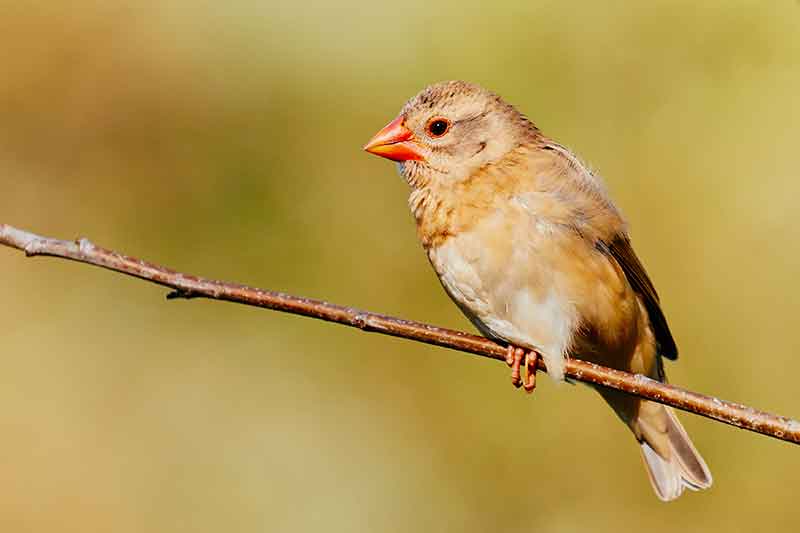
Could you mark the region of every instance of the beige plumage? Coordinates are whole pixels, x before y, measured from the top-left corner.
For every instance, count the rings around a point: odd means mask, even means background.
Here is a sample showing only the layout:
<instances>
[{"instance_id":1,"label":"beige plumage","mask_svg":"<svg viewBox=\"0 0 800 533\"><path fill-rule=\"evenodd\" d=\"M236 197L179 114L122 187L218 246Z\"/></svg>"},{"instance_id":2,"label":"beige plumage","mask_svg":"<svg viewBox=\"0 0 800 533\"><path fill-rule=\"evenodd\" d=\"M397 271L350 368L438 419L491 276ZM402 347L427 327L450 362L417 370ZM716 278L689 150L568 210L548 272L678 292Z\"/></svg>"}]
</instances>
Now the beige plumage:
<instances>
[{"instance_id":1,"label":"beige plumage","mask_svg":"<svg viewBox=\"0 0 800 533\"><path fill-rule=\"evenodd\" d=\"M659 305L657 293L631 247L622 216L609 197L601 181L568 150L543 135L529 120L494 94L472 84L456 81L431 85L409 101L398 116L364 148L371 152L397 161L411 188L409 204L417 224L418 236L447 293L483 334L510 344L509 357L515 383L519 383L520 354L528 351L526 389L533 390L537 355L543 358L551 377L563 380L565 358L574 355L600 364L665 380L661 358L676 359L677 349ZM607 389L596 389L638 438L655 493L664 501L678 497L684 488L703 489L712 486L711 474L670 408Z\"/></svg>"}]
</instances>

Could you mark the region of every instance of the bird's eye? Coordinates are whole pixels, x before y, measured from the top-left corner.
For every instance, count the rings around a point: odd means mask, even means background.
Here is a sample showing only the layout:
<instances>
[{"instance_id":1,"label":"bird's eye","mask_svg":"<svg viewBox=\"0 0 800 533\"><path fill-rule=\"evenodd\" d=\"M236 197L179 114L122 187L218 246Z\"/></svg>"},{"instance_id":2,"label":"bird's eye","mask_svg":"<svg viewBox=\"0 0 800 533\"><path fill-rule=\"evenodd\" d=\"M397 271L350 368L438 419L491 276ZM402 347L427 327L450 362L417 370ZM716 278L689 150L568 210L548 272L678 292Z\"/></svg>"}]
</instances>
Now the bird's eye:
<instances>
[{"instance_id":1,"label":"bird's eye","mask_svg":"<svg viewBox=\"0 0 800 533\"><path fill-rule=\"evenodd\" d=\"M429 135L434 138L439 138L446 134L450 127L450 121L444 118L434 118L429 121L426 127L426 130Z\"/></svg>"}]
</instances>

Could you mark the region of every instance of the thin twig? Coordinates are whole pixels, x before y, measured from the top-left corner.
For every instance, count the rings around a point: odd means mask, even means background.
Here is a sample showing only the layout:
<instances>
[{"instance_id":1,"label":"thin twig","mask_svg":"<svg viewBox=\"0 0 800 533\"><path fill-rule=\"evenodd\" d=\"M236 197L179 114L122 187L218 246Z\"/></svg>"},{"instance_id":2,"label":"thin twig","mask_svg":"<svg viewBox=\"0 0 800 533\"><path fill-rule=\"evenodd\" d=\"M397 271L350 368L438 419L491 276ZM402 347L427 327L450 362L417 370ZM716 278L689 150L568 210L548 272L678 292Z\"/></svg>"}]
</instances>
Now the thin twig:
<instances>
[{"instance_id":1,"label":"thin twig","mask_svg":"<svg viewBox=\"0 0 800 533\"><path fill-rule=\"evenodd\" d=\"M327 302L225 282L211 280L185 274L96 246L86 239L67 241L43 237L0 223L0 244L24 251L27 256L50 256L68 259L101 267L145 280L173 289L167 298L207 298L251 305L310 317L351 326L363 330L404 338L505 361L506 348L483 337L333 304ZM572 379L615 389L713 419L731 425L794 443L800 443L800 421L757 410L748 406L722 400L655 381L642 375L623 372L576 359L568 359L565 374Z\"/></svg>"}]
</instances>

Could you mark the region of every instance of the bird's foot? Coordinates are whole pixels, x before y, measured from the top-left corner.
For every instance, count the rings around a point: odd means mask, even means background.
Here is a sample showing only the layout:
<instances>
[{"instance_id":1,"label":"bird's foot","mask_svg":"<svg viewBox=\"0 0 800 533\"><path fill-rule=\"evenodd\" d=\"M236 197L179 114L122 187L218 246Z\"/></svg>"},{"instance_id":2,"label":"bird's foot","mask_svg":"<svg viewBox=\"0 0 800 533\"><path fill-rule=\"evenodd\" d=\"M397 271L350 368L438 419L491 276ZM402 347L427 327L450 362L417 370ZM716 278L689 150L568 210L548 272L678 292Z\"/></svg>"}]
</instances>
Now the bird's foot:
<instances>
[{"instance_id":1,"label":"bird's foot","mask_svg":"<svg viewBox=\"0 0 800 533\"><path fill-rule=\"evenodd\" d=\"M506 362L512 370L511 375L511 380L513 385L518 388L522 386L527 393L532 393L536 386L536 372L538 367L539 355L536 351L509 345L507 348L506 358ZM525 378L522 378L521 368L524 360Z\"/></svg>"}]
</instances>

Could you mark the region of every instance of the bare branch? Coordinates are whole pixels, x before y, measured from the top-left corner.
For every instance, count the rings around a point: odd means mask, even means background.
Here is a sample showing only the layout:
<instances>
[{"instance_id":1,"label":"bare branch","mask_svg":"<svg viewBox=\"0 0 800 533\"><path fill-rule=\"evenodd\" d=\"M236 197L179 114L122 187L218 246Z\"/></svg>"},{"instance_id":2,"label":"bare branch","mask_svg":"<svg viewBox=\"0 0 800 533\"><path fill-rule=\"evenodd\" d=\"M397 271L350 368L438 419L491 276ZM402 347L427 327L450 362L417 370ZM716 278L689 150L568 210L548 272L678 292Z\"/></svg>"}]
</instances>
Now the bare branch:
<instances>
[{"instance_id":1,"label":"bare branch","mask_svg":"<svg viewBox=\"0 0 800 533\"><path fill-rule=\"evenodd\" d=\"M465 333L301 297L188 275L96 246L86 239L67 241L43 237L0 223L0 244L24 251L27 256L53 256L90 264L132 276L173 289L167 298L206 298L233 302L301 315L346 325L368 331L404 338L505 361L505 347L485 338ZM757 410L748 406L722 400L655 381L642 375L623 372L576 359L569 359L566 365L566 375L572 379L615 389L741 428L756 432L789 442L800 443L800 421Z\"/></svg>"}]
</instances>

